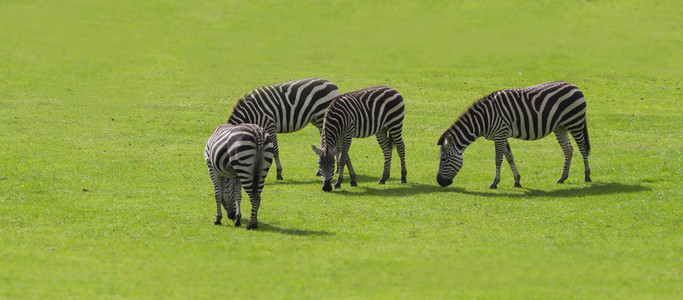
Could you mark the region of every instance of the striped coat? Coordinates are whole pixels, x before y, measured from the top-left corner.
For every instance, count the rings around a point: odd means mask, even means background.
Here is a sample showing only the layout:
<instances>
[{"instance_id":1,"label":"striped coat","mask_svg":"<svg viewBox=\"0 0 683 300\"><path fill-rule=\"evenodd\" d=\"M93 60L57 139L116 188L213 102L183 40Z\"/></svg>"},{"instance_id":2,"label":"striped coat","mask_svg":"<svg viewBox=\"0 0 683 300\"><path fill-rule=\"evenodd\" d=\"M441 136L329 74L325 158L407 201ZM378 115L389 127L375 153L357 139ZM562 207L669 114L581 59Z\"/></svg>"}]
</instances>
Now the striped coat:
<instances>
[{"instance_id":1,"label":"striped coat","mask_svg":"<svg viewBox=\"0 0 683 300\"><path fill-rule=\"evenodd\" d=\"M240 206L241 200L241 189L243 188L250 198L251 204L251 217L246 229L253 229L257 227L257 214L260 203L260 195L264 185L265 179L273 159L273 144L268 134L259 125L249 124L241 125L221 125L216 128L207 143L204 153L205 160L214 186L217 212L214 224L219 225L222 219L221 204L226 209L229 219L234 220L235 226L240 226L241 218Z\"/></svg>"},{"instance_id":2,"label":"striped coat","mask_svg":"<svg viewBox=\"0 0 683 300\"><path fill-rule=\"evenodd\" d=\"M385 157L383 174L379 181L382 185L389 177L392 152L392 146L395 145L401 161L401 182L405 184L407 174L405 163L405 147L402 137L402 129L404 114L404 105L403 98L395 89L385 86L376 86L341 95L331 103L325 115L320 149L312 145L313 150L319 157L319 167L322 174L323 190L328 192L332 189L331 184L334 168L335 156L339 155L337 169L339 174L334 188L339 188L343 180L343 174L344 166L348 167L351 182L351 186L356 186L356 175L348 152L353 138L364 138L375 134Z\"/></svg>"},{"instance_id":3,"label":"striped coat","mask_svg":"<svg viewBox=\"0 0 683 300\"><path fill-rule=\"evenodd\" d=\"M277 171L276 179L282 180L282 168L279 157L279 150L277 140L277 133L288 133L298 131L310 123L321 130L323 125L323 116L328 105L339 93L337 86L328 80L317 78L310 78L259 87L243 96L235 105L226 123L234 125L246 123L256 124L264 128L270 135L274 145L274 155Z\"/></svg>"},{"instance_id":4,"label":"striped coat","mask_svg":"<svg viewBox=\"0 0 683 300\"><path fill-rule=\"evenodd\" d=\"M507 138L514 138L529 140L538 140L554 132L565 156L565 160L561 177L557 182L562 183L567 179L573 151L568 135L570 133L576 142L583 157L586 182L591 182L588 161L590 146L586 122L586 101L582 92L573 84L565 82L550 82L524 88L499 90L475 102L461 113L452 125L442 134L437 143L441 146L439 170L437 176L438 183L442 186L449 186L462 165L462 154L467 146L480 137L495 141L495 151L496 175L490 188L496 188L500 180L500 168L504 156L510 165L515 179L515 187L521 187L519 176Z\"/></svg>"}]
</instances>

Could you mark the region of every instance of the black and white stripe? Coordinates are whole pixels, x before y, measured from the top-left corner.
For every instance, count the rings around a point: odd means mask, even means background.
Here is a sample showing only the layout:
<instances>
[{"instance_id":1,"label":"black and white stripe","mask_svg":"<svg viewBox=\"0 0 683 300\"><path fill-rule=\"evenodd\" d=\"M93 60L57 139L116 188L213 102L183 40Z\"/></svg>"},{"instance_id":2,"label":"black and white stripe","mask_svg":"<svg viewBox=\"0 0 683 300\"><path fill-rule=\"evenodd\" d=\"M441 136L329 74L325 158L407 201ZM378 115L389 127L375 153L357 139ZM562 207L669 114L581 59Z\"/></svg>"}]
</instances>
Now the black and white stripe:
<instances>
[{"instance_id":1,"label":"black and white stripe","mask_svg":"<svg viewBox=\"0 0 683 300\"><path fill-rule=\"evenodd\" d=\"M395 144L401 163L401 182L406 183L405 148L402 138L402 124L404 116L404 105L403 98L395 89L385 86L376 86L344 94L332 101L325 114L321 140L321 148L312 145L313 150L319 157L319 166L324 184L323 191L332 191L331 182L334 171L335 157L338 153L338 178L334 188L339 188L343 180L344 165L348 166L349 173L352 186L356 186L356 176L348 152L353 138L364 138L375 134L385 157L383 174L378 183L383 184L389 178L392 152L392 144Z\"/></svg>"},{"instance_id":2,"label":"black and white stripe","mask_svg":"<svg viewBox=\"0 0 683 300\"><path fill-rule=\"evenodd\" d=\"M496 175L490 188L495 189L500 180L500 169L504 155L510 165L515 179L515 187L521 187L519 175L507 139L511 137L526 140L535 140L543 138L553 132L563 150L565 158L562 174L557 183L563 183L568 177L573 151L568 135L569 132L576 142L583 157L586 182L590 182L590 170L588 162L590 147L586 121L586 101L582 92L575 85L565 82L551 82L524 88L499 90L475 102L461 114L439 139L437 144L441 145L439 170L437 176L438 183L442 186L449 186L462 165L462 154L467 146L480 137L495 141L495 151Z\"/></svg>"},{"instance_id":3,"label":"black and white stripe","mask_svg":"<svg viewBox=\"0 0 683 300\"><path fill-rule=\"evenodd\" d=\"M279 157L279 151L277 141L277 133L288 133L298 131L310 123L321 130L323 125L323 116L328 105L339 93L338 87L330 81L319 78L310 78L265 86L257 88L242 97L235 105L226 123L235 125L246 123L256 124L264 128L270 135L274 145L274 155L277 171L277 179L282 181L282 169Z\"/></svg>"},{"instance_id":4,"label":"black and white stripe","mask_svg":"<svg viewBox=\"0 0 683 300\"><path fill-rule=\"evenodd\" d=\"M217 212L214 224L219 225L222 218L221 203L226 210L229 219L234 220L235 226L240 226L241 216L240 210L241 194L242 187L251 199L251 217L246 229L253 229L257 227L257 214L260 203L260 197L264 184L265 179L273 159L273 144L269 135L265 130L255 124L243 124L241 125L221 125L216 128L207 143L204 153L205 160L214 186Z\"/></svg>"}]
</instances>

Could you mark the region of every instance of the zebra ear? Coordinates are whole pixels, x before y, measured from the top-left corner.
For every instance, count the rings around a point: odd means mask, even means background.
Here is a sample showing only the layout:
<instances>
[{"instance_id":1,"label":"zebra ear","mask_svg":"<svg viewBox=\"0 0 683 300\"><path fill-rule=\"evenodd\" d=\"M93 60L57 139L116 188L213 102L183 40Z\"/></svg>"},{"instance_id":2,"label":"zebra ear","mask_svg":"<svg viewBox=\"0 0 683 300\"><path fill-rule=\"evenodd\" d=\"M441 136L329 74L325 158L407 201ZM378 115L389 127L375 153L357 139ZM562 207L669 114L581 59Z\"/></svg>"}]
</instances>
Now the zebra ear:
<instances>
[{"instance_id":1,"label":"zebra ear","mask_svg":"<svg viewBox=\"0 0 683 300\"><path fill-rule=\"evenodd\" d=\"M448 148L453 146L454 145L454 141L453 137L449 135L445 135L440 138L437 144L438 145Z\"/></svg>"},{"instance_id":2,"label":"zebra ear","mask_svg":"<svg viewBox=\"0 0 683 300\"><path fill-rule=\"evenodd\" d=\"M323 151L314 145L311 145L313 152L319 156L322 156L323 155Z\"/></svg>"}]
</instances>

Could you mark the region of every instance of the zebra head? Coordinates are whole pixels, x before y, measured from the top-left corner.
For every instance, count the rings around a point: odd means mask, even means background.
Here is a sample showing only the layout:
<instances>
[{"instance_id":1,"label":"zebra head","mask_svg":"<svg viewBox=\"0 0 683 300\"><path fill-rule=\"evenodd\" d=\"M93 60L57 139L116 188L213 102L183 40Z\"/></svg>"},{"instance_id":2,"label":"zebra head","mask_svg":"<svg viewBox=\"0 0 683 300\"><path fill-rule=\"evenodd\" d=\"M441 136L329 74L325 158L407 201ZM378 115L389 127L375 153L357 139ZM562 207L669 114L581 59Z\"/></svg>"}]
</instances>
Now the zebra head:
<instances>
[{"instance_id":1,"label":"zebra head","mask_svg":"<svg viewBox=\"0 0 683 300\"><path fill-rule=\"evenodd\" d=\"M437 175L437 182L443 187L450 185L453 181L453 179L457 174L463 163L463 159L462 154L464 150L456 146L453 136L449 135L446 135L441 138L437 144L441 146L439 157L439 167Z\"/></svg>"},{"instance_id":2,"label":"zebra head","mask_svg":"<svg viewBox=\"0 0 683 300\"><path fill-rule=\"evenodd\" d=\"M335 148L330 149L325 146L322 150L314 145L311 145L313 150L319 157L318 162L320 172L321 170L321 175L323 183L322 191L328 192L332 190L332 185L331 183L334 172L335 161L335 157L337 153L337 149Z\"/></svg>"}]
</instances>

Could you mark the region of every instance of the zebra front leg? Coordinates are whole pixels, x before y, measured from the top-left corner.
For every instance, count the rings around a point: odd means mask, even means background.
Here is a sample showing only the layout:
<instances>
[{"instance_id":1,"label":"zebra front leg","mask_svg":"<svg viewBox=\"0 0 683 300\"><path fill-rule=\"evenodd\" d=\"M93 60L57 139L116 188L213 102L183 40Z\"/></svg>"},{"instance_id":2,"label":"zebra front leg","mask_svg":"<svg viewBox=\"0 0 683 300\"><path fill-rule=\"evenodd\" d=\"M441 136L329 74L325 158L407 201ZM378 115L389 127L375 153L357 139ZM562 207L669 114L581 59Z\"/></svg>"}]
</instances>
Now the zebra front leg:
<instances>
[{"instance_id":1,"label":"zebra front leg","mask_svg":"<svg viewBox=\"0 0 683 300\"><path fill-rule=\"evenodd\" d=\"M340 188L343 181L344 166L345 166L347 162L350 162L349 150L350 148L352 138L351 134L342 139L342 142L339 148L340 150L337 157L338 166L338 178L335 184L334 188ZM352 180L355 181L355 171ZM350 172L351 174L351 169Z\"/></svg>"},{"instance_id":2,"label":"zebra front leg","mask_svg":"<svg viewBox=\"0 0 683 300\"><path fill-rule=\"evenodd\" d=\"M385 184L386 180L390 177L390 172L392 152L392 145L391 141L387 136L387 130L383 129L376 133L376 138L382 150L384 158L384 165L382 177L379 179L378 184Z\"/></svg>"},{"instance_id":3,"label":"zebra front leg","mask_svg":"<svg viewBox=\"0 0 683 300\"><path fill-rule=\"evenodd\" d=\"M489 185L489 189L496 189L497 185L500 181L500 174L503 157L506 150L505 145L507 143L506 139L501 139L503 140L496 140L495 143L495 156L496 172L494 180L490 186Z\"/></svg>"},{"instance_id":4,"label":"zebra front leg","mask_svg":"<svg viewBox=\"0 0 683 300\"><path fill-rule=\"evenodd\" d=\"M334 186L335 189L337 189L341 187L341 183L343 182L343 172L345 163L346 162L341 159L340 159L336 162L338 162L337 166L338 172L338 177L336 182Z\"/></svg>"},{"instance_id":5,"label":"zebra front leg","mask_svg":"<svg viewBox=\"0 0 683 300\"><path fill-rule=\"evenodd\" d=\"M352 187L356 187L357 185L356 178L356 174L351 162L350 157L349 158L346 163L347 168L348 168L350 180L350 186Z\"/></svg>"},{"instance_id":6,"label":"zebra front leg","mask_svg":"<svg viewBox=\"0 0 683 300\"><path fill-rule=\"evenodd\" d=\"M220 176L216 174L215 170L211 167L209 167L209 173L214 186L214 193L216 204L216 218L213 225L221 225L222 213L221 206L223 202L223 193L224 187L223 189L225 179Z\"/></svg>"},{"instance_id":7,"label":"zebra front leg","mask_svg":"<svg viewBox=\"0 0 683 300\"><path fill-rule=\"evenodd\" d=\"M554 132L558 141L558 142L562 149L565 157L564 163L561 176L557 181L557 183L563 183L568 177L572 158L573 154L573 148L570 141L568 137L568 131L563 127L558 127Z\"/></svg>"},{"instance_id":8,"label":"zebra front leg","mask_svg":"<svg viewBox=\"0 0 683 300\"><path fill-rule=\"evenodd\" d=\"M515 163L514 160L509 143L506 139L506 146L505 157L508 162L510 166L515 180L514 187L518 188L522 188L521 184L520 183L521 177L518 171Z\"/></svg>"}]
</instances>

